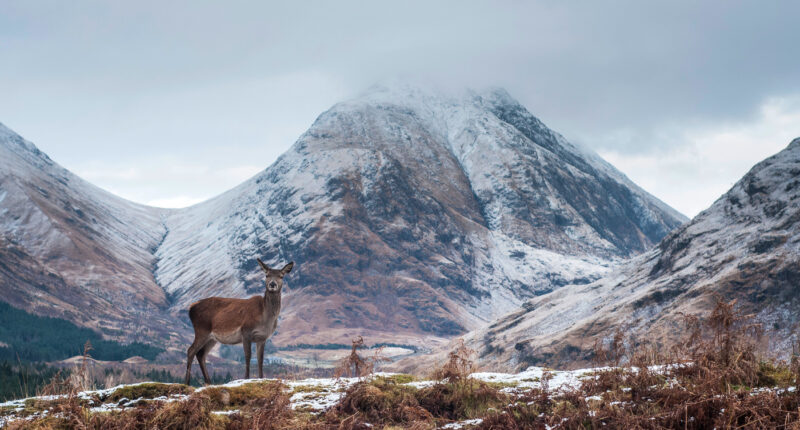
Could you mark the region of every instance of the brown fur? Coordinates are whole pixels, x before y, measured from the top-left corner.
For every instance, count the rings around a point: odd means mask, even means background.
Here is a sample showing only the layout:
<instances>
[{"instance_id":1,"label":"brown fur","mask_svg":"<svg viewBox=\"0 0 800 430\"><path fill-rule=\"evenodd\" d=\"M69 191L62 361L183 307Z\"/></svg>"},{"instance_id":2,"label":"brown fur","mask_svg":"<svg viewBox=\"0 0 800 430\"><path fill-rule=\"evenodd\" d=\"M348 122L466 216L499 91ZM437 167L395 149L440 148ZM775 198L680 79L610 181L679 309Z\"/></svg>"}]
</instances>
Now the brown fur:
<instances>
[{"instance_id":1,"label":"brown fur","mask_svg":"<svg viewBox=\"0 0 800 430\"><path fill-rule=\"evenodd\" d=\"M206 384L211 383L205 364L206 356L218 342L226 344L243 344L245 356L245 379L250 377L251 344L256 342L259 378L263 378L263 357L265 344L276 328L281 306L281 292L284 276L292 270L294 263L291 262L279 270L271 269L258 259L258 263L266 275L266 290L264 296L254 296L247 299L212 297L201 300L191 305L189 309L189 316L195 331L195 338L187 353L187 369L185 379L187 386L190 382L192 361L196 356Z\"/></svg>"}]
</instances>

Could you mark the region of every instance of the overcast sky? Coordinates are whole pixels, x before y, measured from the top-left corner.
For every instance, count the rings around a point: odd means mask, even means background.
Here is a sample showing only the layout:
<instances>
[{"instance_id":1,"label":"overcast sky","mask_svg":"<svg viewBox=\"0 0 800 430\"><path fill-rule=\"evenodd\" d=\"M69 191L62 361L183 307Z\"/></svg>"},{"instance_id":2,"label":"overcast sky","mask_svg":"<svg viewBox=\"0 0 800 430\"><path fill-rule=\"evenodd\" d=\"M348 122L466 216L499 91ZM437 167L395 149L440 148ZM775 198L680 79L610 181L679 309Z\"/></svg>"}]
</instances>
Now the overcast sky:
<instances>
[{"instance_id":1,"label":"overcast sky","mask_svg":"<svg viewBox=\"0 0 800 430\"><path fill-rule=\"evenodd\" d=\"M395 78L440 81L477 88L503 86L549 126L575 142L594 149L641 186L690 217L708 206L758 161L782 149L800 133L800 2L642 2L558 1L286 2L282 6L256 2L142 1L114 2L0 1L0 121L27 138L61 164L94 183L133 201L178 208L223 192L268 166L298 138L322 111L380 81Z\"/></svg>"}]
</instances>

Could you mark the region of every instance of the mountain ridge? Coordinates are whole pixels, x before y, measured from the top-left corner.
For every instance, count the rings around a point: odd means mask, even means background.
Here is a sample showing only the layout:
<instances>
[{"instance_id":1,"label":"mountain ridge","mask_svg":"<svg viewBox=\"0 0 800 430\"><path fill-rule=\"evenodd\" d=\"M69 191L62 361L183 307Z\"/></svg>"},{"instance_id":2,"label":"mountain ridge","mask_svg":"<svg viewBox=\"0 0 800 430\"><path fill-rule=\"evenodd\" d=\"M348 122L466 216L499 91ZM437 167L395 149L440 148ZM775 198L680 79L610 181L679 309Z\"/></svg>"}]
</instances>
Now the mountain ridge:
<instances>
[{"instance_id":1,"label":"mountain ridge","mask_svg":"<svg viewBox=\"0 0 800 430\"><path fill-rule=\"evenodd\" d=\"M262 291L255 256L277 265L292 258L299 263L288 280L285 308L275 341L286 345L303 338L303 343L346 342L360 333L381 340L399 336L404 339L441 338L465 332L519 305L524 299L576 282L592 282L622 258L640 252L684 219L589 151L579 149L540 122L504 91L472 92L453 97L421 90L375 88L361 97L337 104L321 114L295 144L269 167L229 191L187 208L170 210L144 207L83 185L67 195L60 206L79 208L89 219L82 238L102 237L95 250L119 247L138 268L133 283L139 291L161 291L129 304L129 292L107 290L110 273L92 288L90 296L104 297L108 313L116 306L137 311L137 321L179 345L188 330L183 313L190 302L209 295L244 296ZM36 188L60 190L59 174L41 177L32 169L17 175L34 177L39 184L15 191L18 206L33 211L48 204L29 197ZM66 261L67 285L84 284L77 261ZM173 327L173 333L158 331L145 317L148 311L159 315L158 324ZM13 235L14 221L0 212L4 236ZM53 231L71 234L72 222L54 223ZM36 249L36 237L18 242L24 248ZM7 175L2 187L26 180ZM105 272L126 273L116 262ZM75 176L58 166L62 181ZM95 195L102 204L91 204Z\"/></svg>"},{"instance_id":2,"label":"mountain ridge","mask_svg":"<svg viewBox=\"0 0 800 430\"><path fill-rule=\"evenodd\" d=\"M523 368L529 365L576 366L591 361L594 342L607 340L616 330L623 330L628 342L668 348L682 331L683 315L703 314L712 308L718 297L728 301L736 298L740 311L754 314L765 330L768 350L777 355L791 351L791 342L797 342L800 315L796 310L800 301L797 286L800 281L800 235L800 138L793 140L784 150L758 163L727 192L692 220L670 233L656 246L613 270L605 277L587 285L569 285L549 294L531 299L519 309L464 337L467 344L476 349L483 363L494 368Z\"/></svg>"}]
</instances>

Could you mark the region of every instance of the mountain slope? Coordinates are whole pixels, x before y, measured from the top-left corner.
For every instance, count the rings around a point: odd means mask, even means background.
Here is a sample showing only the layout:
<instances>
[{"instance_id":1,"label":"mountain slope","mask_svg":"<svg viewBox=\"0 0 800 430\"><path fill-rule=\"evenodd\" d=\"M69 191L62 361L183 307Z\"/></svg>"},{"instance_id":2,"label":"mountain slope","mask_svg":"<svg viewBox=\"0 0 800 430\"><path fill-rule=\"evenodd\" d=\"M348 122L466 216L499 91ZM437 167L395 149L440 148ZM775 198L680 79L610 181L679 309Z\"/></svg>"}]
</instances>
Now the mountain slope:
<instances>
[{"instance_id":1,"label":"mountain slope","mask_svg":"<svg viewBox=\"0 0 800 430\"><path fill-rule=\"evenodd\" d=\"M243 297L264 292L256 257L275 265L294 260L297 264L288 281L276 343L345 343L360 334L372 341L412 342L456 335L477 327L519 306L525 300L570 284L589 283L599 278L621 259L642 252L684 221L682 216L636 186L596 155L573 145L549 129L502 90L452 94L402 87L377 87L358 98L338 104L322 114L300 139L269 168L237 187L209 201L179 211L151 208L122 200L75 177L7 128L0 130L0 224L4 264L0 264L3 291L11 303L39 313L51 312L124 339L153 341L181 347L190 334L185 311L193 301L210 296Z\"/></svg>"},{"instance_id":2,"label":"mountain slope","mask_svg":"<svg viewBox=\"0 0 800 430\"><path fill-rule=\"evenodd\" d=\"M162 211L129 202L93 186L55 163L32 144L0 124L0 245L0 271L3 299L19 307L35 310L39 314L63 317L93 328L102 328L107 335L127 340L144 339L148 330L137 329L129 332L143 321L150 321L147 326L158 328L168 301L163 289L155 283L152 274L154 259L152 253L165 233L161 219Z\"/></svg>"},{"instance_id":3,"label":"mountain slope","mask_svg":"<svg viewBox=\"0 0 800 430\"><path fill-rule=\"evenodd\" d=\"M523 368L531 364L576 365L590 360L593 341L610 336L619 327L636 342L649 341L666 347L683 332L682 314L698 314L709 310L717 295L729 300L735 298L743 311L753 313L766 331L770 351L779 355L791 350L791 341L796 341L800 320L800 157L800 139L795 139L786 149L758 164L708 209L666 237L657 247L633 259L606 277L591 284L568 286L525 303L523 308L499 319L487 327L469 334L465 339L478 350L486 365L510 368Z\"/></svg>"},{"instance_id":4,"label":"mountain slope","mask_svg":"<svg viewBox=\"0 0 800 430\"><path fill-rule=\"evenodd\" d=\"M503 91L450 95L407 88L376 88L356 99L341 103L321 115L291 149L266 170L235 189L205 203L176 212L167 218L169 232L158 252L157 278L174 300L176 313L198 298L211 295L243 296L263 289L254 260L258 256L275 264L292 259L299 263L290 278L287 298L277 339L279 343L346 342L357 333L390 340L423 333L434 336L451 336L478 326L519 305L523 300L569 283L590 282L605 272L612 261L644 250L682 222L683 217L637 187L599 158L575 147L543 125Z\"/></svg>"}]
</instances>

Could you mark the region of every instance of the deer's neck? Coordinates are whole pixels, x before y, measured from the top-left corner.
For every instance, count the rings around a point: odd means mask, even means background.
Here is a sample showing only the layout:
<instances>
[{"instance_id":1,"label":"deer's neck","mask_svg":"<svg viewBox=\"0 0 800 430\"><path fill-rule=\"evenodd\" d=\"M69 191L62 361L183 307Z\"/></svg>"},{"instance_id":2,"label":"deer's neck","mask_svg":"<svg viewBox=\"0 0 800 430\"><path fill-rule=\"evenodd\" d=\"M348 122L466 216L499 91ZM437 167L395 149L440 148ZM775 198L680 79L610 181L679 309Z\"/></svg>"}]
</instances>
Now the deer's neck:
<instances>
[{"instance_id":1,"label":"deer's neck","mask_svg":"<svg viewBox=\"0 0 800 430\"><path fill-rule=\"evenodd\" d=\"M281 296L280 292L275 293L267 291L264 296L265 308L265 312L277 314L280 310L281 306Z\"/></svg>"}]
</instances>

